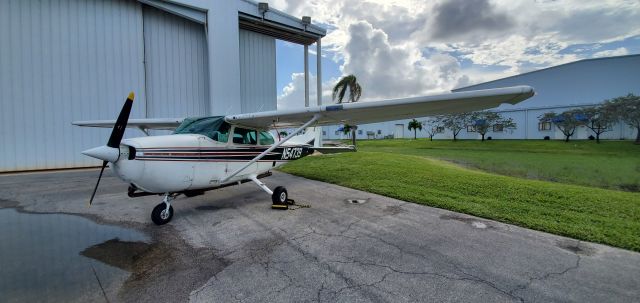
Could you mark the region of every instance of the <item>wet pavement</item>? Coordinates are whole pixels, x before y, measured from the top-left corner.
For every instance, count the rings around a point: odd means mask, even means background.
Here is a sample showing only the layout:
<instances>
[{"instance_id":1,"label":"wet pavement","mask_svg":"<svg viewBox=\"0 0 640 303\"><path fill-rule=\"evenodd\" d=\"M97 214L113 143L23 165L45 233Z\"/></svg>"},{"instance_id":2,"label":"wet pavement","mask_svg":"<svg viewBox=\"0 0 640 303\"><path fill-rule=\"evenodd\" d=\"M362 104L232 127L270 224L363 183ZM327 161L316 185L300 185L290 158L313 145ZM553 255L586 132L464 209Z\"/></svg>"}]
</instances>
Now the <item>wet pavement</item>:
<instances>
[{"instance_id":1,"label":"wet pavement","mask_svg":"<svg viewBox=\"0 0 640 303\"><path fill-rule=\"evenodd\" d=\"M84 253L87 248L115 241L126 243L136 243L147 246L148 237L138 231L114 226L97 224L90 220L79 216L60 214L34 214L19 212L14 209L0 209L0 263L2 264L0 272L0 302L37 302L41 301L58 302L89 302L103 302L117 295L120 284L130 275L126 268L121 269L107 262L101 262ZM128 247L123 247L117 251L126 252ZM124 256L113 256L117 259Z\"/></svg>"},{"instance_id":2,"label":"wet pavement","mask_svg":"<svg viewBox=\"0 0 640 303\"><path fill-rule=\"evenodd\" d=\"M312 206L285 211L271 210L269 197L251 183L224 189L193 198L179 198L174 202L175 213L173 221L165 226L154 226L149 217L150 211L161 199L155 196L132 199L126 196L126 186L107 171L92 207L85 206L95 181L98 170L0 175L0 210L2 249L1 267L0 293L30 301L192 302L233 301L260 302L340 301L389 302L421 301L490 302L635 302L640 296L640 254L633 252L529 230L488 220L423 206L279 173L263 181L270 186L284 185L296 202ZM5 268L11 268L12 274L5 274ZM21 279L6 279L21 274Z\"/></svg>"}]
</instances>

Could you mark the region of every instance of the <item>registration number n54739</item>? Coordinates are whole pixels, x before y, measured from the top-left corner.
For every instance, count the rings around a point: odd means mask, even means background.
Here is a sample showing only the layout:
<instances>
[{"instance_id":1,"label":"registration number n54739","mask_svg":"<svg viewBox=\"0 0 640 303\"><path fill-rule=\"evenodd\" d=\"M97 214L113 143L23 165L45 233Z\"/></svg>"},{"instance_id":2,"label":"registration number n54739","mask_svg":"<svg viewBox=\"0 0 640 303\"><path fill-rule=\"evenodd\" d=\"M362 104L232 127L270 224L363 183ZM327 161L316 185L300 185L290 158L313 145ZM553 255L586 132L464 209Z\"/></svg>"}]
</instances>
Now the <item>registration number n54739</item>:
<instances>
[{"instance_id":1,"label":"registration number n54739","mask_svg":"<svg viewBox=\"0 0 640 303\"><path fill-rule=\"evenodd\" d=\"M303 148L299 147L294 147L296 148L284 148L281 159L283 160L296 159L300 158L302 156Z\"/></svg>"}]
</instances>

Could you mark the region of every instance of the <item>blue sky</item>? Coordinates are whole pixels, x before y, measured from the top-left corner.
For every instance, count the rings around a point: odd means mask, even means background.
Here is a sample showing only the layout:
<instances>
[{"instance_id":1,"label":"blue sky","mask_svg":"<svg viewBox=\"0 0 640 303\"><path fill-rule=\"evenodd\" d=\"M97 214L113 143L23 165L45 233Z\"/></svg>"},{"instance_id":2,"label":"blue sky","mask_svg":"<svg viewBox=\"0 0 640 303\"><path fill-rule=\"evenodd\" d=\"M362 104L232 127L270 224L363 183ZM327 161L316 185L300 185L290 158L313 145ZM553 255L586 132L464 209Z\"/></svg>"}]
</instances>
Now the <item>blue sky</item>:
<instances>
[{"instance_id":1,"label":"blue sky","mask_svg":"<svg viewBox=\"0 0 640 303\"><path fill-rule=\"evenodd\" d=\"M291 75L294 73L304 73L304 49L302 45L298 45L283 41L277 39L276 44L277 85L277 90L281 93L284 87L291 82ZM333 78L339 77L341 74L339 68L340 64L325 56L322 61L322 65L323 79L326 81ZM309 57L309 68L311 74L316 74L317 69L316 62L316 56L310 52ZM314 43L309 49L315 51L316 47Z\"/></svg>"},{"instance_id":2,"label":"blue sky","mask_svg":"<svg viewBox=\"0 0 640 303\"><path fill-rule=\"evenodd\" d=\"M534 1L492 0L366 0L271 0L270 6L295 16L310 15L313 23L327 28L327 36L323 38L323 103L330 103L330 89L339 77L349 74L355 74L363 87L363 101L386 98L396 98L445 92L457 87L488 81L521 73L588 58L634 54L640 54L640 0L538 0ZM303 47L278 40L276 44L277 58L277 83L279 107L301 106L304 96L304 82L300 76L303 71ZM311 90L315 96L315 55L310 54Z\"/></svg>"}]
</instances>

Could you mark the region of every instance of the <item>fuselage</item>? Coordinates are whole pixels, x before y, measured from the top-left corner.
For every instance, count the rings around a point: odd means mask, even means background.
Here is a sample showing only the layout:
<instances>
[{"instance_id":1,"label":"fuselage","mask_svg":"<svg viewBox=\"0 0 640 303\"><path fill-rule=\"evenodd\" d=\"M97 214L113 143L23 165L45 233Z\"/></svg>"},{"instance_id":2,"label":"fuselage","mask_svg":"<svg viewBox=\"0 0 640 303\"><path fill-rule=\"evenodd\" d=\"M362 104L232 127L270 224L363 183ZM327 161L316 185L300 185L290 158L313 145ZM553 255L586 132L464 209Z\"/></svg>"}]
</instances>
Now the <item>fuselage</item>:
<instances>
[{"instance_id":1,"label":"fuselage","mask_svg":"<svg viewBox=\"0 0 640 303\"><path fill-rule=\"evenodd\" d=\"M176 134L172 135L144 137L122 140L121 151L135 152L134 156L124 152L118 161L112 164L112 168L119 178L126 182L134 185L141 190L152 193L176 192L209 188L246 179L252 175L258 175L292 160L296 160L312 153L313 149L308 145L283 145L277 148L232 178L222 183L220 182L229 174L240 168L270 147L270 145L223 143L213 140L206 136L197 134Z\"/></svg>"}]
</instances>

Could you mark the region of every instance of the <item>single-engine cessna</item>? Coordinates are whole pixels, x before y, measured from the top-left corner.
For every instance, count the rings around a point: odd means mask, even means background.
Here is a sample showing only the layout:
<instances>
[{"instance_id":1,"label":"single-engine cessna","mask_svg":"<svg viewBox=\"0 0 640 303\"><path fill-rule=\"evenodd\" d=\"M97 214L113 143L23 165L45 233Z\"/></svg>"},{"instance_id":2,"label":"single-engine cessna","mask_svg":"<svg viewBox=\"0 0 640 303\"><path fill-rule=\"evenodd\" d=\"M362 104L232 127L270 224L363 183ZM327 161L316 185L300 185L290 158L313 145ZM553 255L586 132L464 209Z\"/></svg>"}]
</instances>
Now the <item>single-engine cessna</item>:
<instances>
[{"instance_id":1,"label":"single-engine cessna","mask_svg":"<svg viewBox=\"0 0 640 303\"><path fill-rule=\"evenodd\" d=\"M313 146L289 140L311 126L347 124L354 125L451 113L459 113L492 108L504 103L516 104L534 95L534 89L528 86L516 86L504 88L489 89L401 99L317 106L298 109L194 118L166 119L129 119L135 94L129 93L117 120L81 121L73 122L74 125L92 127L112 127L112 133L106 145L86 150L83 154L103 161L99 177L89 202L93 201L104 170L108 163L119 178L130 185L128 195L132 197L151 195L164 195L163 201L154 208L151 214L152 221L159 225L168 223L173 217L172 200L182 194L188 197L202 194L206 191L251 181L271 196L274 208L286 208L290 200L287 191L282 185L271 190L259 179L271 175L270 170L290 161L299 159L314 152ZM123 139L126 127L138 128L145 133L146 137ZM297 127L294 131L277 141L268 130ZM173 129L173 135L148 136L149 129Z\"/></svg>"}]
</instances>

